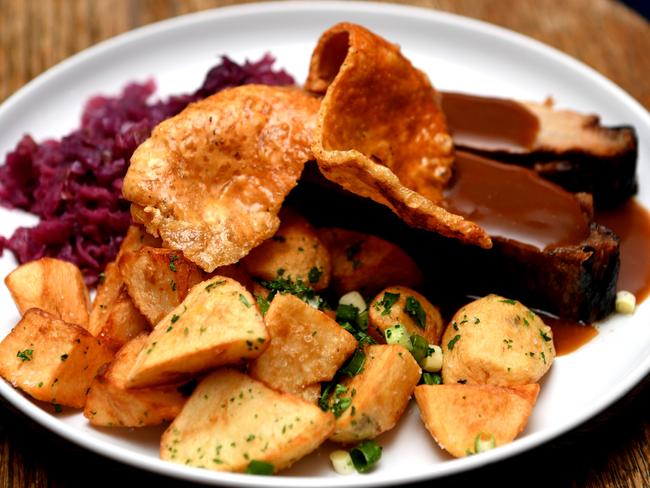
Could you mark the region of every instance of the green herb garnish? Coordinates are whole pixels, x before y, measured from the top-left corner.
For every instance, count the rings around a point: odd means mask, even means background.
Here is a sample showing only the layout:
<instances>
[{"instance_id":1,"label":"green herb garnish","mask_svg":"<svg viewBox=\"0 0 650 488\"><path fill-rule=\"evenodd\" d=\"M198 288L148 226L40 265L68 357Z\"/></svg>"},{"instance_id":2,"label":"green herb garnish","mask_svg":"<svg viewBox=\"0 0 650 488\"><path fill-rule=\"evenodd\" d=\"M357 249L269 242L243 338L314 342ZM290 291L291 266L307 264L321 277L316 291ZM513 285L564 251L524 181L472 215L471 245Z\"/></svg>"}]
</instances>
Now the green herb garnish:
<instances>
[{"instance_id":1,"label":"green herb garnish","mask_svg":"<svg viewBox=\"0 0 650 488\"><path fill-rule=\"evenodd\" d=\"M256 293L255 298L258 306L263 316L266 314L270 306L270 302L262 295Z\"/></svg>"},{"instance_id":2,"label":"green herb garnish","mask_svg":"<svg viewBox=\"0 0 650 488\"><path fill-rule=\"evenodd\" d=\"M261 475L272 475L274 471L274 466L273 464L258 460L251 460L249 464L246 469L246 474Z\"/></svg>"},{"instance_id":3,"label":"green herb garnish","mask_svg":"<svg viewBox=\"0 0 650 488\"><path fill-rule=\"evenodd\" d=\"M248 308L252 307L250 303L244 295L240 293L239 296L239 300Z\"/></svg>"},{"instance_id":4,"label":"green herb garnish","mask_svg":"<svg viewBox=\"0 0 650 488\"><path fill-rule=\"evenodd\" d=\"M323 273L323 272L316 267L312 267L308 273L308 277L310 284L314 284L318 282Z\"/></svg>"},{"instance_id":5,"label":"green herb garnish","mask_svg":"<svg viewBox=\"0 0 650 488\"><path fill-rule=\"evenodd\" d=\"M426 315L422 307L420 302L415 298L409 295L406 299L404 310L408 315L412 317L420 329L424 330L426 325Z\"/></svg>"},{"instance_id":6,"label":"green herb garnish","mask_svg":"<svg viewBox=\"0 0 650 488\"><path fill-rule=\"evenodd\" d=\"M367 440L362 442L350 450L350 455L355 469L360 473L366 473L381 459L382 448L375 441Z\"/></svg>"},{"instance_id":7,"label":"green herb garnish","mask_svg":"<svg viewBox=\"0 0 650 488\"><path fill-rule=\"evenodd\" d=\"M378 310L382 308L381 315L385 316L390 314L393 305L400 297L400 293L395 293L385 292L381 300L375 305Z\"/></svg>"},{"instance_id":8,"label":"green herb garnish","mask_svg":"<svg viewBox=\"0 0 650 488\"><path fill-rule=\"evenodd\" d=\"M422 379L421 377L422 383L423 383L427 385L438 385L442 384L442 379L440 375L436 373L424 372L422 374Z\"/></svg>"},{"instance_id":9,"label":"green herb garnish","mask_svg":"<svg viewBox=\"0 0 650 488\"><path fill-rule=\"evenodd\" d=\"M461 337L460 335L455 335L448 343L447 348L448 346L448 350L453 350L453 349L455 345Z\"/></svg>"},{"instance_id":10,"label":"green herb garnish","mask_svg":"<svg viewBox=\"0 0 650 488\"><path fill-rule=\"evenodd\" d=\"M211 292L211 290L217 286L218 286L225 283L227 281L225 280L221 280L219 281L215 281L209 284L205 287L206 292Z\"/></svg>"},{"instance_id":11,"label":"green herb garnish","mask_svg":"<svg viewBox=\"0 0 650 488\"><path fill-rule=\"evenodd\" d=\"M23 351L18 351L17 355L16 356L22 360L20 361L31 361L33 357L33 349L27 349Z\"/></svg>"},{"instance_id":12,"label":"green herb garnish","mask_svg":"<svg viewBox=\"0 0 650 488\"><path fill-rule=\"evenodd\" d=\"M178 260L178 256L176 255L171 255L169 259L169 269L173 272L177 272L176 264L174 263Z\"/></svg>"}]
</instances>

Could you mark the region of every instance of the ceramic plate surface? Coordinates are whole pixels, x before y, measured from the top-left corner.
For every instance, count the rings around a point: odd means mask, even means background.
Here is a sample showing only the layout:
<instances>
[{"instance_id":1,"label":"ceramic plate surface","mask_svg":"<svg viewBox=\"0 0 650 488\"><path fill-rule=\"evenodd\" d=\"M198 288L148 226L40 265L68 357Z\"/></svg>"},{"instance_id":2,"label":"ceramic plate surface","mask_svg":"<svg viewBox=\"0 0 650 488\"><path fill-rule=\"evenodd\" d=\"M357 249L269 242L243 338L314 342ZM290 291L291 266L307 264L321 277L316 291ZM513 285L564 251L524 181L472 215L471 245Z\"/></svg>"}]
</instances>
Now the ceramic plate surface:
<instances>
[{"instance_id":1,"label":"ceramic plate surface","mask_svg":"<svg viewBox=\"0 0 650 488\"><path fill-rule=\"evenodd\" d=\"M285 68L299 80L305 80L311 51L320 34L334 23L345 20L360 23L399 45L416 66L428 73L436 88L536 100L552 95L559 106L600 114L606 125L634 125L640 140L639 164L640 190L638 200L650 207L650 115L627 94L597 73L565 55L518 34L472 20L432 11L394 5L361 3L285 2L269 4L252 4L203 12L155 24L111 39L70 58L29 83L0 107L0 154L5 155L26 132L38 139L61 136L77 125L83 102L96 93L116 94L128 81L156 78L160 95L192 91L222 53L239 61L258 58L268 50L278 58L277 65ZM164 462L158 457L158 440L163 428L137 430L92 428L79 413L69 411L54 416L51 407L35 403L1 380L0 394L34 420L75 443L112 458L151 471L196 482L243 486L362 486L405 483L460 472L528 450L586 421L626 393L650 371L650 302L646 302L630 317L615 316L598 325L600 335L575 353L558 358L543 382L540 396L526 431L513 443L481 455L455 460L441 452L422 425L416 406L412 405L396 428L379 439L385 450L379 467L367 475L338 476L330 467L327 454L335 447L328 444L277 477L259 477L217 473ZM0 291L0 338L7 334L19 318L5 286ZM0 210L0 234L9 235L16 226L34 223L34 218L21 212ZM7 252L0 262L0 277L4 277L16 264Z\"/></svg>"}]
</instances>

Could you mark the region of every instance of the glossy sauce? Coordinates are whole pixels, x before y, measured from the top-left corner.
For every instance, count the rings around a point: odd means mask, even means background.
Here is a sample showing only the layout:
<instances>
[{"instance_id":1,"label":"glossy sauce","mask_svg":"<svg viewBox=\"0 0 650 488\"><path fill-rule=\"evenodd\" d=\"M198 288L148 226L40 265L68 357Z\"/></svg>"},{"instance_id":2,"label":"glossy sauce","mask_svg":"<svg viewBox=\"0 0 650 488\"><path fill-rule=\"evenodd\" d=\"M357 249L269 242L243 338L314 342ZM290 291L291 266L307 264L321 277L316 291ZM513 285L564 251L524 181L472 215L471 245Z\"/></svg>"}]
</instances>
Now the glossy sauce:
<instances>
[{"instance_id":1,"label":"glossy sauce","mask_svg":"<svg viewBox=\"0 0 650 488\"><path fill-rule=\"evenodd\" d=\"M442 92L442 108L445 113L450 131L453 136L455 144L460 147L464 146L490 150L501 150L519 152L530 150L534 145L539 129L539 122L536 116L520 104L512 100L478 96L448 92Z\"/></svg>"},{"instance_id":2,"label":"glossy sauce","mask_svg":"<svg viewBox=\"0 0 650 488\"><path fill-rule=\"evenodd\" d=\"M459 214L480 225L492 236L515 240L542 249L562 245L580 243L588 234L588 221L577 199L570 193L555 184L541 178L534 171L514 165L501 163L457 150L454 169L455 175L450 188L446 191L443 205L452 212Z\"/></svg>"},{"instance_id":3,"label":"glossy sauce","mask_svg":"<svg viewBox=\"0 0 650 488\"><path fill-rule=\"evenodd\" d=\"M621 266L619 274L618 289L632 292L636 297L638 304L650 295L650 213L635 200L631 199L620 207L610 211L596 213L595 220L613 230L621 238Z\"/></svg>"},{"instance_id":4,"label":"glossy sauce","mask_svg":"<svg viewBox=\"0 0 650 488\"><path fill-rule=\"evenodd\" d=\"M557 356L568 354L576 350L594 338L598 333L597 329L591 325L587 324L582 324L571 321L548 316L542 314L542 318L545 324L550 326L552 330L554 344Z\"/></svg>"}]
</instances>

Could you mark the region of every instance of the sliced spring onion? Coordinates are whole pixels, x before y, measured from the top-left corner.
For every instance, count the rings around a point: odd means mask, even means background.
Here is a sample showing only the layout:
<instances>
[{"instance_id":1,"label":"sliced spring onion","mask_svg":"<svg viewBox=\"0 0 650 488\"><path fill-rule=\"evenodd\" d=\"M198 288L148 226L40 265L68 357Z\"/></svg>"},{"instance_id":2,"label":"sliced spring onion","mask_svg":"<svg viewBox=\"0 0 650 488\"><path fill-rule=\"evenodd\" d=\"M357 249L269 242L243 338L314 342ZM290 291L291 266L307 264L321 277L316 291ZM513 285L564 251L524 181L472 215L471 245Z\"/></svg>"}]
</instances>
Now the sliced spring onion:
<instances>
[{"instance_id":1,"label":"sliced spring onion","mask_svg":"<svg viewBox=\"0 0 650 488\"><path fill-rule=\"evenodd\" d=\"M366 358L364 351L362 349L358 348L350 359L339 371L342 374L350 377L354 377L362 371Z\"/></svg>"},{"instance_id":2,"label":"sliced spring onion","mask_svg":"<svg viewBox=\"0 0 650 488\"><path fill-rule=\"evenodd\" d=\"M438 385L442 384L442 379L440 375L435 373L430 373L426 371L422 373L422 382L427 385Z\"/></svg>"},{"instance_id":3,"label":"sliced spring onion","mask_svg":"<svg viewBox=\"0 0 650 488\"><path fill-rule=\"evenodd\" d=\"M392 327L387 328L384 333L387 344L392 345L401 345L411 352L412 349L412 344L410 339L410 335L404 326L400 324L397 324Z\"/></svg>"},{"instance_id":4,"label":"sliced spring onion","mask_svg":"<svg viewBox=\"0 0 650 488\"><path fill-rule=\"evenodd\" d=\"M367 440L362 442L350 450L350 455L355 469L360 473L366 473L378 462L381 457L382 449L375 441Z\"/></svg>"},{"instance_id":5,"label":"sliced spring onion","mask_svg":"<svg viewBox=\"0 0 650 488\"><path fill-rule=\"evenodd\" d=\"M420 364L421 364L426 357L429 347L427 340L423 337L419 335L415 334L410 337L411 346L411 352L415 360Z\"/></svg>"},{"instance_id":6,"label":"sliced spring onion","mask_svg":"<svg viewBox=\"0 0 650 488\"><path fill-rule=\"evenodd\" d=\"M334 469L338 474L345 475L351 474L355 472L355 468L350 455L348 451L342 450L337 450L330 453L329 457L331 462Z\"/></svg>"},{"instance_id":7,"label":"sliced spring onion","mask_svg":"<svg viewBox=\"0 0 650 488\"><path fill-rule=\"evenodd\" d=\"M615 305L617 313L630 314L635 311L636 301L635 295L634 295L628 291L619 291L616 295L616 305Z\"/></svg>"},{"instance_id":8,"label":"sliced spring onion","mask_svg":"<svg viewBox=\"0 0 650 488\"><path fill-rule=\"evenodd\" d=\"M443 351L439 346L435 345L429 345L428 348L426 357L420 362L422 369L428 372L435 373L440 371L442 367L443 359Z\"/></svg>"},{"instance_id":9,"label":"sliced spring onion","mask_svg":"<svg viewBox=\"0 0 650 488\"><path fill-rule=\"evenodd\" d=\"M486 433L481 432L476 436L474 444L476 454L477 453L484 452L494 448L496 446L496 442L495 438L492 434Z\"/></svg>"},{"instance_id":10,"label":"sliced spring onion","mask_svg":"<svg viewBox=\"0 0 650 488\"><path fill-rule=\"evenodd\" d=\"M273 464L258 460L251 460L246 470L246 474L263 475L269 475L273 474L274 470L274 466Z\"/></svg>"},{"instance_id":11,"label":"sliced spring onion","mask_svg":"<svg viewBox=\"0 0 650 488\"><path fill-rule=\"evenodd\" d=\"M356 307L359 312L360 313L366 310L367 306L366 302L361 294L357 291L352 291L343 295L339 300L339 305L350 305Z\"/></svg>"}]
</instances>

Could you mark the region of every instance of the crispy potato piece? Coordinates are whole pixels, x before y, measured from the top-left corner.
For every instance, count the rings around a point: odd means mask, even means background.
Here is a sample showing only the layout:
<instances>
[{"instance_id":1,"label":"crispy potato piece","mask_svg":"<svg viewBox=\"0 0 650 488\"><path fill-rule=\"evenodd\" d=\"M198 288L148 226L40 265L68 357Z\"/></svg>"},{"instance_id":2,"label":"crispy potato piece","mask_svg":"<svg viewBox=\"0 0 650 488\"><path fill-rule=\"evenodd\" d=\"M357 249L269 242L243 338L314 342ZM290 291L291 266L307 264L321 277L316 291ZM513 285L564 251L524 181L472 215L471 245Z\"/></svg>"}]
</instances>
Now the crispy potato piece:
<instances>
[{"instance_id":1,"label":"crispy potato piece","mask_svg":"<svg viewBox=\"0 0 650 488\"><path fill-rule=\"evenodd\" d=\"M330 252L332 264L332 275L330 285L338 296L353 290L372 296L387 286L400 285L416 288L423 282L423 276L415 262L403 251L397 246L378 237L354 231L337 228L320 228L318 232L318 236Z\"/></svg>"},{"instance_id":2,"label":"crispy potato piece","mask_svg":"<svg viewBox=\"0 0 650 488\"><path fill-rule=\"evenodd\" d=\"M248 85L224 90L201 101L191 104L179 114L160 123L134 153L124 181L123 193L132 203L132 217L143 224L150 233L161 237L166 247L182 251L187 258L209 273L219 266L236 263L252 249L273 235L279 226L278 212L287 194L296 184L306 161L313 159L311 147L319 101L298 88Z\"/></svg>"},{"instance_id":3,"label":"crispy potato piece","mask_svg":"<svg viewBox=\"0 0 650 488\"><path fill-rule=\"evenodd\" d=\"M231 370L223 369L211 374L201 381L180 414L162 436L160 453L162 459L217 471L244 472L252 459L272 464L275 472L282 470L318 447L332 431L334 419L331 414L292 395L277 392L241 373Z\"/></svg>"},{"instance_id":4,"label":"crispy potato piece","mask_svg":"<svg viewBox=\"0 0 650 488\"><path fill-rule=\"evenodd\" d=\"M183 257L182 253L167 249L159 249L148 247L143 247L137 251L123 253L118 262L124 282L136 306L149 321L155 325L166 315L183 301L187 295L191 287L205 279L204 273L195 265Z\"/></svg>"},{"instance_id":5,"label":"crispy potato piece","mask_svg":"<svg viewBox=\"0 0 650 488\"><path fill-rule=\"evenodd\" d=\"M321 394L321 386L320 382L315 384L306 386L299 392L296 394L301 398L306 401L313 404L317 404L320 398Z\"/></svg>"},{"instance_id":6,"label":"crispy potato piece","mask_svg":"<svg viewBox=\"0 0 650 488\"><path fill-rule=\"evenodd\" d=\"M252 296L241 284L227 277L216 276L193 287L184 301L161 320L150 334L146 345L140 353L127 380L127 386L132 388L174 383L206 370L225 364L232 364L259 356L267 346L269 337L265 324Z\"/></svg>"},{"instance_id":7,"label":"crispy potato piece","mask_svg":"<svg viewBox=\"0 0 650 488\"><path fill-rule=\"evenodd\" d=\"M97 336L106 346L111 348L116 351L142 332L150 330L150 324L135 306L125 286L122 286L119 294L115 301L111 304L109 314L105 323L104 323Z\"/></svg>"},{"instance_id":8,"label":"crispy potato piece","mask_svg":"<svg viewBox=\"0 0 650 488\"><path fill-rule=\"evenodd\" d=\"M256 359L250 364L249 371L251 376L278 390L300 395L306 387L318 382L331 380L338 370L357 347L357 340L334 321L322 312L312 307L293 295L279 294L272 301L265 318L271 340L269 347Z\"/></svg>"},{"instance_id":9,"label":"crispy potato piece","mask_svg":"<svg viewBox=\"0 0 650 488\"><path fill-rule=\"evenodd\" d=\"M134 427L156 425L166 421L173 420L178 414L188 399L179 392L178 385L138 389L127 389L125 384L127 376L131 369L138 355L147 341L147 334L140 334L119 350L111 363L102 368L91 384L84 409L84 415L93 425L102 426L113 426Z\"/></svg>"},{"instance_id":10,"label":"crispy potato piece","mask_svg":"<svg viewBox=\"0 0 650 488\"><path fill-rule=\"evenodd\" d=\"M151 235L140 225L131 225L128 230L120 246L120 249L116 258L116 262L125 252L134 252L146 246L148 247L159 248L163 247L160 239Z\"/></svg>"},{"instance_id":11,"label":"crispy potato piece","mask_svg":"<svg viewBox=\"0 0 650 488\"><path fill-rule=\"evenodd\" d=\"M544 324L540 317L519 302L496 295L488 295L461 308L453 317L442 338L443 359L442 376L444 384L452 384L460 381L470 384L486 384L502 386L509 386L535 383L548 371L555 357L555 352L551 328Z\"/></svg>"},{"instance_id":12,"label":"crispy potato piece","mask_svg":"<svg viewBox=\"0 0 650 488\"><path fill-rule=\"evenodd\" d=\"M85 402L87 390L98 369L112 358L113 352L104 346L85 329L75 324L69 324L46 312L38 309L31 309L26 311L22 319L4 339L0 344L0 376L38 400L82 409Z\"/></svg>"},{"instance_id":13,"label":"crispy potato piece","mask_svg":"<svg viewBox=\"0 0 650 488\"><path fill-rule=\"evenodd\" d=\"M369 324L368 333L380 343L385 343L384 331L396 324L402 324L410 334L417 334L423 336L429 343L438 345L444 328L444 324L439 309L428 301L425 297L410 288L399 286L394 286L385 289L376 296L369 306ZM395 297L396 301L392 302Z\"/></svg>"},{"instance_id":14,"label":"crispy potato piece","mask_svg":"<svg viewBox=\"0 0 650 488\"><path fill-rule=\"evenodd\" d=\"M401 53L398 47L358 25L342 22L323 33L313 53L306 88L324 94L318 114L318 124L312 148L322 174L347 190L388 207L409 225L429 230L487 248L491 247L491 239L480 226L437 205L442 199L444 189L451 177L454 154L453 141L447 130L445 118L438 100L439 96L424 73L416 69Z\"/></svg>"},{"instance_id":15,"label":"crispy potato piece","mask_svg":"<svg viewBox=\"0 0 650 488\"><path fill-rule=\"evenodd\" d=\"M539 392L539 384L514 386L509 388L483 385L445 385L420 385L415 388L415 397L425 426L439 445L456 458L476 453L475 442L478 436L486 437L494 436L496 447L508 443L524 430Z\"/></svg>"},{"instance_id":16,"label":"crispy potato piece","mask_svg":"<svg viewBox=\"0 0 650 488\"><path fill-rule=\"evenodd\" d=\"M252 275L265 280L272 280L277 277L279 268L284 270L283 276L290 277L295 280L299 278L317 291L328 288L331 268L329 253L308 221L294 212L284 209L280 214L281 225L275 235L250 252L243 260L248 270Z\"/></svg>"},{"instance_id":17,"label":"crispy potato piece","mask_svg":"<svg viewBox=\"0 0 650 488\"><path fill-rule=\"evenodd\" d=\"M346 443L353 443L361 440L374 438L394 427L404 411L421 375L421 369L408 351L400 345L374 345L366 348L366 358L362 372L342 383L347 388L347 392L337 395L339 399L350 398L351 403L336 420L335 430L330 437L331 440Z\"/></svg>"},{"instance_id":18,"label":"crispy potato piece","mask_svg":"<svg viewBox=\"0 0 650 488\"><path fill-rule=\"evenodd\" d=\"M76 324L88 328L90 303L88 292L79 269L73 264L62 260L45 257L38 260L27 263L18 267L5 278L5 282L21 314L32 308L39 308L67 322Z\"/></svg>"},{"instance_id":19,"label":"crispy potato piece","mask_svg":"<svg viewBox=\"0 0 650 488\"><path fill-rule=\"evenodd\" d=\"M89 332L99 338L107 346L117 350L133 338L142 332L150 329L150 324L135 306L124 285L117 263L113 262L108 264L104 273L103 282L98 286L96 296L92 308L89 321Z\"/></svg>"},{"instance_id":20,"label":"crispy potato piece","mask_svg":"<svg viewBox=\"0 0 650 488\"><path fill-rule=\"evenodd\" d=\"M249 292L254 293L257 284L245 268L245 266L240 262L233 264L219 267L213 272L208 275L205 279L215 276L225 276L233 279L243 285Z\"/></svg>"}]
</instances>

